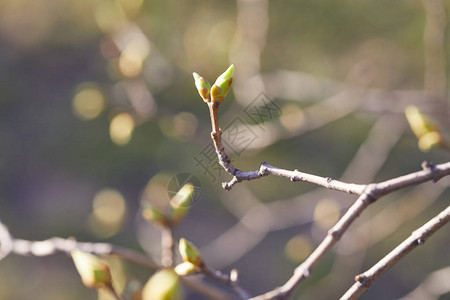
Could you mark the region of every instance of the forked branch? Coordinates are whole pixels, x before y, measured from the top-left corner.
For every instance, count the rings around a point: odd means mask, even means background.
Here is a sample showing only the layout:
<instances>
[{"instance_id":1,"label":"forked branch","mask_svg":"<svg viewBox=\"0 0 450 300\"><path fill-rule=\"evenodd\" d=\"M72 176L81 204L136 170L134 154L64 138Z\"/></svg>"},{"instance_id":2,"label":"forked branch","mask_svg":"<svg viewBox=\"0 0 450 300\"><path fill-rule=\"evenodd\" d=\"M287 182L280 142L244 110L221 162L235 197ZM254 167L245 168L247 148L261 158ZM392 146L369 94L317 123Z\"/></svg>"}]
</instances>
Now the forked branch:
<instances>
[{"instance_id":1,"label":"forked branch","mask_svg":"<svg viewBox=\"0 0 450 300\"><path fill-rule=\"evenodd\" d=\"M344 300L350 300L357 299L362 294L369 289L372 283L410 252L419 246L424 244L427 239L450 221L450 205L448 207L432 219L412 233L409 238L404 241L371 268L365 272L355 277L355 284L339 299Z\"/></svg>"}]
</instances>

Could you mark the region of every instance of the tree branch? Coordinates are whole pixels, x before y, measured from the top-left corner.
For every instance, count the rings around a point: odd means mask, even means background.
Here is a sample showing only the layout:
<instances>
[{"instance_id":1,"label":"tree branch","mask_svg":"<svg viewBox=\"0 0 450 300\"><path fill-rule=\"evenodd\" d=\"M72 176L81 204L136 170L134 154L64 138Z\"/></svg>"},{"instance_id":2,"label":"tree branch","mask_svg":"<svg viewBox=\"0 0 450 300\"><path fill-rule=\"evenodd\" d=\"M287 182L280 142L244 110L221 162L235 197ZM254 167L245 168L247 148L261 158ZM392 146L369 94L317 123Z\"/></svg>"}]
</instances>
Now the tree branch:
<instances>
[{"instance_id":1,"label":"tree branch","mask_svg":"<svg viewBox=\"0 0 450 300\"><path fill-rule=\"evenodd\" d=\"M130 249L120 247L105 243L78 242L73 238L66 239L58 237L53 237L49 239L41 241L32 241L13 238L9 232L8 228L0 220L0 260L2 259L11 253L24 256L48 256L60 252L70 254L70 252L76 249L96 255L115 255L120 257L125 260L153 269L162 268L158 264L145 255Z\"/></svg>"},{"instance_id":2,"label":"tree branch","mask_svg":"<svg viewBox=\"0 0 450 300\"><path fill-rule=\"evenodd\" d=\"M293 275L284 285L262 295L252 298L252 300L273 299L282 299L291 294L301 281L310 276L313 268L324 255L338 242L341 237L350 226L368 206L384 195L408 186L425 182L430 180L435 181L450 174L450 162L435 166L428 163L423 164L424 170L413 173L376 184L369 184L364 192L333 227L329 231L327 236L303 263L296 268Z\"/></svg>"},{"instance_id":3,"label":"tree branch","mask_svg":"<svg viewBox=\"0 0 450 300\"><path fill-rule=\"evenodd\" d=\"M355 277L356 283L339 299L344 300L356 299L362 294L369 289L373 282L377 279L405 256L419 245L423 245L428 238L450 221L450 205L448 207L424 225L412 233L411 236L404 241L371 268L365 272Z\"/></svg>"}]
</instances>

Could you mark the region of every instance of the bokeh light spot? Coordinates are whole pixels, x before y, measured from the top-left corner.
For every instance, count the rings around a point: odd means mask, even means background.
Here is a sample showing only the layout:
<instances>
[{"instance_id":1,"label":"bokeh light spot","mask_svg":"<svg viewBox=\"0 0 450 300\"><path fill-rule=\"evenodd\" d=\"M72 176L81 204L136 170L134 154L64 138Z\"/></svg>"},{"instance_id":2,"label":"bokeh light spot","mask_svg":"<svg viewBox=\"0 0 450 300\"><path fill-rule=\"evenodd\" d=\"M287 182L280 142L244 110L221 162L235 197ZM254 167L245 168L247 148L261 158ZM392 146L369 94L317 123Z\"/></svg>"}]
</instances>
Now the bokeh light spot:
<instances>
[{"instance_id":1,"label":"bokeh light spot","mask_svg":"<svg viewBox=\"0 0 450 300\"><path fill-rule=\"evenodd\" d=\"M132 39L123 50L120 56L119 61L119 68L122 74L127 77L135 77L141 74L144 62L150 52L150 46L149 41L141 37L138 36Z\"/></svg>"},{"instance_id":2,"label":"bokeh light spot","mask_svg":"<svg viewBox=\"0 0 450 300\"><path fill-rule=\"evenodd\" d=\"M297 235L290 239L287 243L284 250L286 257L290 260L294 262L299 262L304 260L311 252L312 248L312 244L309 238L303 235Z\"/></svg>"},{"instance_id":3,"label":"bokeh light spot","mask_svg":"<svg viewBox=\"0 0 450 300\"><path fill-rule=\"evenodd\" d=\"M110 124L110 135L113 142L118 145L123 145L127 144L130 140L135 126L135 122L133 117L129 113L120 113L113 117Z\"/></svg>"},{"instance_id":4,"label":"bokeh light spot","mask_svg":"<svg viewBox=\"0 0 450 300\"><path fill-rule=\"evenodd\" d=\"M333 199L322 199L316 206L314 212L314 220L317 225L322 228L328 229L336 223L340 216L340 207L338 203Z\"/></svg>"},{"instance_id":5,"label":"bokeh light spot","mask_svg":"<svg viewBox=\"0 0 450 300\"><path fill-rule=\"evenodd\" d=\"M75 95L73 99L72 106L75 115L84 120L90 120L98 117L105 107L105 99L102 93L98 87L93 84L82 84L87 87L81 88Z\"/></svg>"},{"instance_id":6,"label":"bokeh light spot","mask_svg":"<svg viewBox=\"0 0 450 300\"><path fill-rule=\"evenodd\" d=\"M182 112L174 116L173 122L174 130L175 131L177 135L185 137L192 137L194 134L197 128L198 124L197 118L192 113L186 112Z\"/></svg>"},{"instance_id":7,"label":"bokeh light spot","mask_svg":"<svg viewBox=\"0 0 450 300\"><path fill-rule=\"evenodd\" d=\"M280 122L284 128L288 130L289 131L294 132L301 128L303 126L305 117L303 112L297 105L291 104L286 104L282 109L282 113L280 117Z\"/></svg>"},{"instance_id":8,"label":"bokeh light spot","mask_svg":"<svg viewBox=\"0 0 450 300\"><path fill-rule=\"evenodd\" d=\"M96 194L93 200L93 209L91 217L89 221L89 226L92 232L98 236L103 237L108 237L117 233L121 227L125 219L127 210L126 202L121 193L113 189L103 189Z\"/></svg>"}]
</instances>

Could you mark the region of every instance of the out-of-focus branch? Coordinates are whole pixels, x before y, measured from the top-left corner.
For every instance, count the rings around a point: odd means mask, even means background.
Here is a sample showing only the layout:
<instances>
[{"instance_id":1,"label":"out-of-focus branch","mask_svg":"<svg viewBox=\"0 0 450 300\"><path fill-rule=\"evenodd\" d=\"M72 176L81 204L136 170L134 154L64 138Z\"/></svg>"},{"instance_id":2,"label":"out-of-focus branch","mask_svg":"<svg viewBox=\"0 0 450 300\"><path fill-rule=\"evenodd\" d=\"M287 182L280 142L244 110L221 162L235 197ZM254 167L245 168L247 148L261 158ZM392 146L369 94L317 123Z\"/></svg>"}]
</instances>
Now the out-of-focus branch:
<instances>
[{"instance_id":1,"label":"out-of-focus branch","mask_svg":"<svg viewBox=\"0 0 450 300\"><path fill-rule=\"evenodd\" d=\"M174 250L175 244L173 234L173 230L170 225L166 225L161 227L161 247L162 252L161 257L162 265L165 267L172 267L173 265Z\"/></svg>"},{"instance_id":2,"label":"out-of-focus branch","mask_svg":"<svg viewBox=\"0 0 450 300\"><path fill-rule=\"evenodd\" d=\"M269 27L269 0L236 0L237 14L236 29L230 53L230 60L241 67L236 72L236 79L234 83L234 92L237 101L243 105L250 103L257 94L252 95L249 91L253 91L258 93L265 90L265 86L260 73L261 67L261 56L266 43L267 32Z\"/></svg>"},{"instance_id":3,"label":"out-of-focus branch","mask_svg":"<svg viewBox=\"0 0 450 300\"><path fill-rule=\"evenodd\" d=\"M267 93L274 98L300 102L305 101L321 101L348 90L363 88L343 82L335 81L329 79L311 75L307 73L282 70L263 74L264 83L267 88ZM389 112L390 113L404 114L405 107L412 104L418 106L426 112L430 111L429 105L434 104L439 105L432 96L423 93L423 90L386 90L364 87L364 93L358 94L359 98L354 100L360 103L358 109L362 111L381 114Z\"/></svg>"},{"instance_id":4,"label":"out-of-focus branch","mask_svg":"<svg viewBox=\"0 0 450 300\"><path fill-rule=\"evenodd\" d=\"M213 286L208 285L207 283L203 282L196 278L190 277L181 277L184 284L190 288L190 289L195 291L205 296L209 299L214 300L231 300L234 298L229 295L221 290Z\"/></svg>"},{"instance_id":5,"label":"out-of-focus branch","mask_svg":"<svg viewBox=\"0 0 450 300\"><path fill-rule=\"evenodd\" d=\"M18 239L11 239L12 247L10 253L13 253L17 255L28 256L48 256L61 252L70 254L70 252L76 249L96 255L115 255L120 257L125 260L153 269L161 268L158 264L145 255L129 249L123 248L106 243L79 242L72 238L65 239L58 237L54 237L43 241L33 241Z\"/></svg>"},{"instance_id":6,"label":"out-of-focus branch","mask_svg":"<svg viewBox=\"0 0 450 300\"><path fill-rule=\"evenodd\" d=\"M362 97L365 92L361 89L354 88L343 91L303 109L299 118L302 118L302 125L295 128L286 129L284 125L280 124L279 120L264 123L264 131L267 132L264 136L254 141L249 145L246 146L246 150L262 149L273 144L278 141L287 139L304 134L327 125L353 113L359 108ZM238 132L244 128L243 126L248 127L253 130L257 131L260 125L252 125L246 124L238 126Z\"/></svg>"},{"instance_id":7,"label":"out-of-focus branch","mask_svg":"<svg viewBox=\"0 0 450 300\"><path fill-rule=\"evenodd\" d=\"M125 260L153 269L161 268L158 264L145 255L130 249L120 247L105 243L78 242L73 238L63 239L65 238L55 237L41 241L32 241L13 238L6 226L0 220L0 260L12 253L24 256L48 256L61 252L69 254L76 249L96 255L115 255L120 257Z\"/></svg>"},{"instance_id":8,"label":"out-of-focus branch","mask_svg":"<svg viewBox=\"0 0 450 300\"><path fill-rule=\"evenodd\" d=\"M428 275L424 281L415 289L410 293L404 297L400 298L400 300L438 300L440 296L446 294L450 292L450 281L447 279L450 278L450 266L436 271Z\"/></svg>"},{"instance_id":9,"label":"out-of-focus branch","mask_svg":"<svg viewBox=\"0 0 450 300\"><path fill-rule=\"evenodd\" d=\"M447 25L445 7L443 0L422 0L426 16L426 21L424 33L425 67L425 79L424 86L425 90L435 97L445 101L447 93L447 65L445 49L445 34Z\"/></svg>"},{"instance_id":10,"label":"out-of-focus branch","mask_svg":"<svg viewBox=\"0 0 450 300\"><path fill-rule=\"evenodd\" d=\"M72 238L67 239L56 237L41 241L32 241L13 238L5 224L0 221L0 260L4 258L10 254L14 254L24 256L36 256L40 257L52 255L59 252L69 254L76 249L95 255L104 256L117 256L127 261L152 269L160 269L162 267L147 256L133 250L117 246L107 243L102 243L80 242ZM214 287L209 286L204 283L186 278L185 283L191 288L207 296L211 299L224 300L231 299L226 294Z\"/></svg>"},{"instance_id":11,"label":"out-of-focus branch","mask_svg":"<svg viewBox=\"0 0 450 300\"><path fill-rule=\"evenodd\" d=\"M355 277L356 282L341 298L341 300L357 299L362 294L369 289L373 282L400 260L419 245L423 245L428 238L438 230L448 223L450 220L450 206L449 206L439 214L424 225L412 233L411 236L404 241L387 255L367 271Z\"/></svg>"},{"instance_id":12,"label":"out-of-focus branch","mask_svg":"<svg viewBox=\"0 0 450 300\"><path fill-rule=\"evenodd\" d=\"M399 177L376 184L372 184L368 185L365 191L349 209L339 221L329 231L327 236L303 263L296 268L292 277L282 286L262 295L252 298L253 300L272 299L282 299L290 295L302 280L310 276L312 269L325 254L335 245L350 226L368 206L381 197L394 191L416 184L422 183L428 181L436 181L445 176L450 175L450 162L435 166L425 163L423 165L424 170Z\"/></svg>"},{"instance_id":13,"label":"out-of-focus branch","mask_svg":"<svg viewBox=\"0 0 450 300\"><path fill-rule=\"evenodd\" d=\"M238 271L235 269L231 270L230 275L224 274L219 271L216 271L205 265L204 265L202 269L203 274L215 280L232 288L240 298L244 300L250 298L250 296L247 291L242 288L238 281Z\"/></svg>"},{"instance_id":14,"label":"out-of-focus branch","mask_svg":"<svg viewBox=\"0 0 450 300\"><path fill-rule=\"evenodd\" d=\"M0 222L0 261L12 252L14 246L13 243L13 239L6 225L2 223L1 219Z\"/></svg>"}]
</instances>

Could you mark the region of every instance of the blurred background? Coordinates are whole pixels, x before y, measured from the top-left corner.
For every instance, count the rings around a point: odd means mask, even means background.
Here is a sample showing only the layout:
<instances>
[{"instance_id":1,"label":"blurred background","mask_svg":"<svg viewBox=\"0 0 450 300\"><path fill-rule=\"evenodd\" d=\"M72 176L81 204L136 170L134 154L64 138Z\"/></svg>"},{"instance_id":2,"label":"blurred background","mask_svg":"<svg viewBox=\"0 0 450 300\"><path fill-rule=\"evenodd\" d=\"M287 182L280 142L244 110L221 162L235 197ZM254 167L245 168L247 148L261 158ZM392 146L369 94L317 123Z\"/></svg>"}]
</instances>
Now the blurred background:
<instances>
[{"instance_id":1,"label":"blurred background","mask_svg":"<svg viewBox=\"0 0 450 300\"><path fill-rule=\"evenodd\" d=\"M219 169L211 150L209 111L194 88L192 72L198 72L212 82L233 62L235 69L233 89L220 107L220 120L225 132L226 148L238 169L255 170L263 160L281 168L292 169L357 183L381 181L418 170L425 159L437 163L449 161L449 151L423 140L420 146L403 113L408 105L415 105L439 126L437 132L448 140L450 126L447 67L450 48L446 31L450 2L441 0L365 1L279 1L257 0L218 1L84 0L0 0L0 217L16 238L39 240L57 236L111 243L144 252L159 260L160 232L140 216L141 201L169 201L168 183L176 174L187 173L197 177L201 194L175 233L195 243L210 266L226 271L237 267L243 285L253 296L286 282L298 264L317 246L337 219L356 197L273 176L239 184L227 193L220 184L232 178ZM418 227L449 205L449 179L395 192L369 207L332 251L316 267L312 276L296 290L295 299L336 299L354 283L354 276L373 265ZM450 299L448 284L450 228L443 228L423 247L415 250L375 283L361 299ZM60 254L44 258L9 256L0 262L0 299L108 299L83 286L69 256ZM153 271L122 263L120 272L135 282L145 283ZM187 299L206 299L186 288L184 292ZM434 285L426 284L432 275Z\"/></svg>"}]
</instances>

